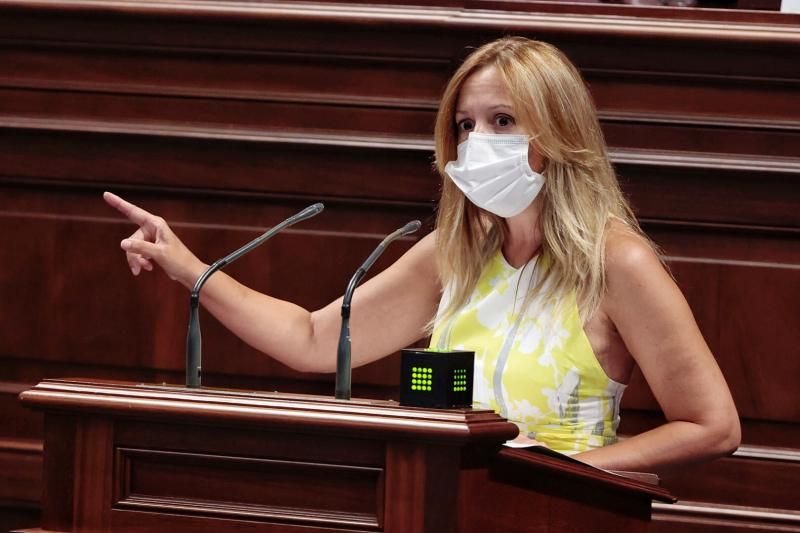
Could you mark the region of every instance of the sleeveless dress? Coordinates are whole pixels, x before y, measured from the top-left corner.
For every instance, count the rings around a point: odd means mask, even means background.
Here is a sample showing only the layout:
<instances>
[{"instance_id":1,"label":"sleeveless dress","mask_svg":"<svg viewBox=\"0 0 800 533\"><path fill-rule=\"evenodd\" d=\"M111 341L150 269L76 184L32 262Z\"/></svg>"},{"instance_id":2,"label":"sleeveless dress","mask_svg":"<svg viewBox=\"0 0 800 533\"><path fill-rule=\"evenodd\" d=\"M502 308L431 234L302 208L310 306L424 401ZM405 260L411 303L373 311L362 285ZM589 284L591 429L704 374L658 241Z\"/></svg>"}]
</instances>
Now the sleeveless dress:
<instances>
[{"instance_id":1,"label":"sleeveless dress","mask_svg":"<svg viewBox=\"0 0 800 533\"><path fill-rule=\"evenodd\" d=\"M544 271L547 261L537 256L519 270L507 263L499 251L488 263L468 302L452 317L443 322L439 319L449 300L449 289L444 291L430 343L431 350L469 350L475 352L473 407L492 409L520 427L520 433L536 439L556 451L569 454L592 449L616 442L616 432L619 422L619 405L625 385L608 378L596 357L583 330L573 291L561 305L535 297L526 299L527 290Z\"/></svg>"}]
</instances>

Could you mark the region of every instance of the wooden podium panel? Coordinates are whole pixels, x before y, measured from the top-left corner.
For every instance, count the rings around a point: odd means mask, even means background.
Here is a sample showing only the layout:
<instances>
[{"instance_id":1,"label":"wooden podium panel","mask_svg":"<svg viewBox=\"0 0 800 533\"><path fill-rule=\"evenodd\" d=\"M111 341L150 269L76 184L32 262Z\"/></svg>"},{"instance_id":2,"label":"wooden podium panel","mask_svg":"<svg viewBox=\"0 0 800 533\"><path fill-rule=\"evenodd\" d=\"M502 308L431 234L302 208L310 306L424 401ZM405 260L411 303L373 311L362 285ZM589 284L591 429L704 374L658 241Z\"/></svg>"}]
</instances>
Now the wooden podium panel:
<instances>
[{"instance_id":1,"label":"wooden podium panel","mask_svg":"<svg viewBox=\"0 0 800 533\"><path fill-rule=\"evenodd\" d=\"M24 405L45 411L43 531L206 532L314 532L332 531L439 532L587 531L601 523L603 530L645 531L650 518L651 500L673 501L662 489L573 462L528 451L503 448L500 444L517 435L517 428L492 412L468 409L436 410L403 407L392 401L357 400L345 401L326 397L81 380L47 380L20 395Z\"/></svg>"}]
</instances>

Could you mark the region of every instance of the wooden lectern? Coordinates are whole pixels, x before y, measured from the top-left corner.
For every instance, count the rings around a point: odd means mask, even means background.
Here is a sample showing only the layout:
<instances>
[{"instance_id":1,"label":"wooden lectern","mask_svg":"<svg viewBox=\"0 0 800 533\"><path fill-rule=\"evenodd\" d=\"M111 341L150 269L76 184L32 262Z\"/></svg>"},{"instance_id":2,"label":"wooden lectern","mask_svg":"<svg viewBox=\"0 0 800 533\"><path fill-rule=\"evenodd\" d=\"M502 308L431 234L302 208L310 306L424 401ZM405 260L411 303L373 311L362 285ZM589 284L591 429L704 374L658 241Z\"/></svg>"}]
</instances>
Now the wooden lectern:
<instances>
[{"instance_id":1,"label":"wooden lectern","mask_svg":"<svg viewBox=\"0 0 800 533\"><path fill-rule=\"evenodd\" d=\"M405 408L392 401L342 400L316 396L163 386L117 382L61 379L44 381L20 396L25 405L45 412L43 526L35 531L194 533L234 531L296 533L382 531L389 533L613 531L643 531L649 525L651 500L674 501L668 492L655 486L557 458L500 446L517 435L517 428L490 411Z\"/></svg>"}]
</instances>

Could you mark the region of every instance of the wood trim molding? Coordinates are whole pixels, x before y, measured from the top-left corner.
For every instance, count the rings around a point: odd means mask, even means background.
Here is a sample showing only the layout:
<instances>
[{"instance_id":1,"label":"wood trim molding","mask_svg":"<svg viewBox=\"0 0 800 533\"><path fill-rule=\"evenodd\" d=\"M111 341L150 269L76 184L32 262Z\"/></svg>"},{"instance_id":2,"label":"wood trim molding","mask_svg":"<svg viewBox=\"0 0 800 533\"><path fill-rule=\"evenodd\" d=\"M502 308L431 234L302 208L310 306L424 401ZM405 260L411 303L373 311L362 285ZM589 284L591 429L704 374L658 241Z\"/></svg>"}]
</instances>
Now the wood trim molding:
<instances>
[{"instance_id":1,"label":"wood trim molding","mask_svg":"<svg viewBox=\"0 0 800 533\"><path fill-rule=\"evenodd\" d=\"M738 117L726 117L718 115L696 115L672 113L610 111L598 110L598 117L602 123L624 123L653 124L673 126L686 126L707 128L736 129L742 129L750 131L769 132L795 132L800 133L800 121L792 120L771 119L767 120Z\"/></svg>"},{"instance_id":2,"label":"wood trim molding","mask_svg":"<svg viewBox=\"0 0 800 533\"><path fill-rule=\"evenodd\" d=\"M800 449L788 448L780 448L764 446L748 445L742 445L734 452L733 456L737 457L796 463L800 463ZM800 270L800 265L796 267Z\"/></svg>"},{"instance_id":3,"label":"wood trim molding","mask_svg":"<svg viewBox=\"0 0 800 533\"><path fill-rule=\"evenodd\" d=\"M244 56L277 59L290 59L296 61L316 60L337 63L343 61L366 64L371 66L385 64L394 66L399 65L444 67L451 64L449 59L429 56L407 56L386 54L374 55L349 51L321 51L317 48L302 51L248 48L242 49L236 48L202 47L174 45L161 45L139 42L133 44L113 41L99 42L64 41L46 38L5 38L0 35L0 47L19 47L35 49L49 49L55 47L70 50L85 50L93 52L124 51L170 52L196 56L233 57ZM3 3L0 9L7 4Z\"/></svg>"},{"instance_id":4,"label":"wood trim molding","mask_svg":"<svg viewBox=\"0 0 800 533\"><path fill-rule=\"evenodd\" d=\"M719 10L674 8L660 5L654 6L636 4L626 5L605 3L601 4L589 2L585 3L572 2L569 8L570 12L584 14L626 16L641 18L656 18L678 20L718 20L751 22L758 21L777 24L791 24L800 19L797 15L767 11L752 11L740 9L727 9L721 14ZM560 12L564 11L563 2L548 0L463 0L464 5L474 8L500 10L521 10L526 7L528 11L551 12ZM392 3L391 0L377 0L383 3Z\"/></svg>"},{"instance_id":5,"label":"wood trim molding","mask_svg":"<svg viewBox=\"0 0 800 533\"><path fill-rule=\"evenodd\" d=\"M216 128L181 125L177 126L152 122L87 120L10 116L0 116L0 129L81 133L100 133L112 135L133 135L155 137L180 138L225 141L260 142L264 143L335 147L340 148L364 148L397 151L418 151L431 152L434 144L430 138L386 136L346 135L304 131L302 132L272 131L260 129L246 129Z\"/></svg>"},{"instance_id":6,"label":"wood trim molding","mask_svg":"<svg viewBox=\"0 0 800 533\"><path fill-rule=\"evenodd\" d=\"M417 110L435 112L438 108L438 101L430 99L375 97L364 95L352 95L307 92L297 93L270 92L261 90L213 89L198 88L200 87L139 84L126 83L122 84L112 84L76 81L72 80L67 81L37 80L21 78L4 78L0 84L0 88L8 88L53 91L67 91L85 93L100 93L110 95L138 95L176 96L188 98L204 98L265 103L300 103L308 105L328 105L340 107Z\"/></svg>"},{"instance_id":7,"label":"wood trim molding","mask_svg":"<svg viewBox=\"0 0 800 533\"><path fill-rule=\"evenodd\" d=\"M567 33L589 37L624 37L659 38L686 41L716 41L726 45L737 44L755 40L766 45L787 45L796 46L800 44L800 31L797 27L725 20L675 20L608 15L511 11L487 11L473 9L387 5L296 3L262 2L258 3L184 0L171 2L134 0L119 4L96 0L14 0L3 3L3 10L132 16L188 17L194 19L237 19L316 23L330 22L372 26L377 22L388 26L397 25L409 29L422 26L433 26L458 29L491 29L507 31L535 30L540 34Z\"/></svg>"},{"instance_id":8,"label":"wood trim molding","mask_svg":"<svg viewBox=\"0 0 800 533\"><path fill-rule=\"evenodd\" d=\"M9 218L60 221L84 222L122 225L127 227L131 224L126 220L118 217L105 217L70 214L57 214L42 212L4 211L0 209L0 218ZM281 231L281 235L293 235L316 236L355 239L365 239L379 242L385 238L384 234L378 233L308 229L299 228L288 228ZM254 232L263 233L271 226L260 226L214 223L206 223L179 221L171 221L170 226L174 228L188 228L208 230L221 230L252 233ZM19 383L18 387L8 388L16 396L35 385ZM397 237L396 242L413 243L420 239L412 236ZM0 393L6 392L0 389Z\"/></svg>"},{"instance_id":9,"label":"wood trim molding","mask_svg":"<svg viewBox=\"0 0 800 533\"><path fill-rule=\"evenodd\" d=\"M9 453L31 455L41 455L43 451L43 444L41 440L35 439L13 438L0 438L0 453Z\"/></svg>"},{"instance_id":10,"label":"wood trim molding","mask_svg":"<svg viewBox=\"0 0 800 533\"><path fill-rule=\"evenodd\" d=\"M763 173L800 174L800 158L779 157L733 154L718 155L696 152L677 152L658 150L623 148L610 148L609 153L614 164L637 165L646 166L721 170L751 173L756 172Z\"/></svg>"},{"instance_id":11,"label":"wood trim molding","mask_svg":"<svg viewBox=\"0 0 800 533\"><path fill-rule=\"evenodd\" d=\"M584 67L580 70L587 78L600 79L609 78L619 80L651 81L668 82L694 82L698 84L706 84L713 83L720 86L730 85L740 87L744 85L750 85L757 86L763 89L775 87L798 87L800 83L797 78L787 78L771 76L759 76L730 74L704 73L681 71L640 70L609 68Z\"/></svg>"},{"instance_id":12,"label":"wood trim molding","mask_svg":"<svg viewBox=\"0 0 800 533\"><path fill-rule=\"evenodd\" d=\"M240 505L222 502L209 503L178 498L155 498L140 496L131 496L115 503L115 509L132 511L156 513L173 513L180 512L192 516L212 516L234 520L257 520L286 523L298 526L334 527L339 528L351 527L359 530L382 531L375 519L355 513L341 513L333 511L318 513L295 511L277 507L260 505Z\"/></svg>"},{"instance_id":13,"label":"wood trim molding","mask_svg":"<svg viewBox=\"0 0 800 533\"><path fill-rule=\"evenodd\" d=\"M755 523L765 526L773 526L800 527L800 511L784 510L716 504L711 504L703 502L681 501L674 504L665 504L653 501L653 520L713 523L726 523L737 525L742 522Z\"/></svg>"},{"instance_id":14,"label":"wood trim molding","mask_svg":"<svg viewBox=\"0 0 800 533\"><path fill-rule=\"evenodd\" d=\"M228 141L255 142L292 145L325 146L341 148L376 149L393 151L432 152L434 147L431 139L414 136L380 136L328 134L319 132L304 132L300 133L257 129L234 129L162 124L149 122L86 120L9 116L0 116L0 129L81 133L100 133L112 135L124 135ZM610 148L609 153L614 164L623 165L721 170L750 173L754 172L796 175L800 176L800 158L732 154L718 155L708 153L626 148Z\"/></svg>"},{"instance_id":15,"label":"wood trim molding","mask_svg":"<svg viewBox=\"0 0 800 533\"><path fill-rule=\"evenodd\" d=\"M205 388L192 390L176 386L161 386L142 384L134 386L107 381L45 380L21 395L21 401L27 407L45 410L55 408L127 417L134 412L165 420L200 421L232 425L257 423L278 430L290 430L308 425L312 420L321 431L349 432L356 431L365 438L380 437L403 439L413 435L417 437L424 434L430 441L453 445L463 445L474 442L509 440L517 435L518 429L513 424L500 420L494 412L486 410L455 410L401 409L392 401L364 400L343 401L318 396L258 393Z\"/></svg>"},{"instance_id":16,"label":"wood trim molding","mask_svg":"<svg viewBox=\"0 0 800 533\"><path fill-rule=\"evenodd\" d=\"M748 261L724 259L696 257L663 256L663 259L668 262L675 262L699 264L707 264L733 266L793 270L800 271L800 264L792 264L772 262L754 261Z\"/></svg>"},{"instance_id":17,"label":"wood trim molding","mask_svg":"<svg viewBox=\"0 0 800 533\"><path fill-rule=\"evenodd\" d=\"M643 227L648 227L681 230L700 230L708 232L728 232L781 235L792 236L800 234L800 227L761 226L756 225L692 221L656 219L654 218L640 217L638 220Z\"/></svg>"}]
</instances>

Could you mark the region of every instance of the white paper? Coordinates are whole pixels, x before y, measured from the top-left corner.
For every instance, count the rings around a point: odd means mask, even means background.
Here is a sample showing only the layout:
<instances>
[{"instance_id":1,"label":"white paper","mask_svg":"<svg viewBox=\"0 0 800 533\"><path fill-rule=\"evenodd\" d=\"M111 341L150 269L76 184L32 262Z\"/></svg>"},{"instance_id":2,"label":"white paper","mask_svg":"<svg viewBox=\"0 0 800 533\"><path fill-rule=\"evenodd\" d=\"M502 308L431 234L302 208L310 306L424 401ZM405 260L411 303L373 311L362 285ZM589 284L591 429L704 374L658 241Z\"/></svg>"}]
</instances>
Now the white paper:
<instances>
[{"instance_id":1,"label":"white paper","mask_svg":"<svg viewBox=\"0 0 800 533\"><path fill-rule=\"evenodd\" d=\"M800 13L800 0L783 0L781 4L781 12L792 13Z\"/></svg>"}]
</instances>

